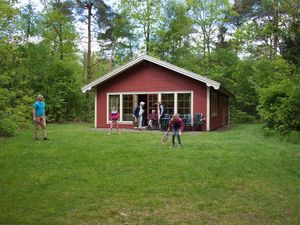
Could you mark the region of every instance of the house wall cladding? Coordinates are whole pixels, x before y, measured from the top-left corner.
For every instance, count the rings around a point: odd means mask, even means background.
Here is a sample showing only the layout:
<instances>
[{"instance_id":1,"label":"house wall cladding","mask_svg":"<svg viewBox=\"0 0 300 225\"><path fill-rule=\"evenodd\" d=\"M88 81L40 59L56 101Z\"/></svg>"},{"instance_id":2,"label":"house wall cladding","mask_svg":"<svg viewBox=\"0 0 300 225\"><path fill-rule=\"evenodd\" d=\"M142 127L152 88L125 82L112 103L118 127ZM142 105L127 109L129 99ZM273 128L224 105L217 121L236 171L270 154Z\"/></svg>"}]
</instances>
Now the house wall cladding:
<instances>
[{"instance_id":1,"label":"house wall cladding","mask_svg":"<svg viewBox=\"0 0 300 225\"><path fill-rule=\"evenodd\" d=\"M228 97L217 91L211 91L217 94L217 103L216 101L217 107L217 115L215 116L211 116L210 121L210 129L213 130L221 127L228 124ZM213 100L211 97L211 104ZM212 104L211 105L212 107Z\"/></svg>"},{"instance_id":2,"label":"house wall cladding","mask_svg":"<svg viewBox=\"0 0 300 225\"><path fill-rule=\"evenodd\" d=\"M206 118L206 90L207 92L206 84L188 77L182 75L158 65L145 61L125 71L113 78L97 86L97 127L110 127L107 123L107 93L140 92L158 92L193 91L193 96L194 100L193 107L193 113L202 112ZM120 124L120 127L129 128L133 126L130 125Z\"/></svg>"}]
</instances>

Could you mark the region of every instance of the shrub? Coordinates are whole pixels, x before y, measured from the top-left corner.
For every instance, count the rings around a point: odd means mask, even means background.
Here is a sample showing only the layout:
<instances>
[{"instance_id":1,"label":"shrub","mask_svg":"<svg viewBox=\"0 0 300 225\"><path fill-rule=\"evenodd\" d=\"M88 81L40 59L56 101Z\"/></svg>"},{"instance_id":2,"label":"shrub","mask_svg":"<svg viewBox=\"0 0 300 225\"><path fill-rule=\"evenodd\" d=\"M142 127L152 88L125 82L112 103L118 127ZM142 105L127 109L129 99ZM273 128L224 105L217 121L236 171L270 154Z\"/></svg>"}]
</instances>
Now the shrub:
<instances>
[{"instance_id":1,"label":"shrub","mask_svg":"<svg viewBox=\"0 0 300 225\"><path fill-rule=\"evenodd\" d=\"M0 136L3 137L9 137L14 135L15 133L15 131L17 127L16 121L15 123L11 118L7 118L3 117L5 118L0 118Z\"/></svg>"},{"instance_id":2,"label":"shrub","mask_svg":"<svg viewBox=\"0 0 300 225\"><path fill-rule=\"evenodd\" d=\"M234 107L231 111L231 121L234 123L252 123L256 121L256 117L252 115L250 115L247 113L242 111L235 108Z\"/></svg>"},{"instance_id":3,"label":"shrub","mask_svg":"<svg viewBox=\"0 0 300 225\"><path fill-rule=\"evenodd\" d=\"M263 119L266 123L268 127L273 128L283 133L287 133L293 131L300 131L300 91L299 78L297 79L284 80L277 84L268 87L262 90L260 94L260 101L259 112Z\"/></svg>"}]
</instances>

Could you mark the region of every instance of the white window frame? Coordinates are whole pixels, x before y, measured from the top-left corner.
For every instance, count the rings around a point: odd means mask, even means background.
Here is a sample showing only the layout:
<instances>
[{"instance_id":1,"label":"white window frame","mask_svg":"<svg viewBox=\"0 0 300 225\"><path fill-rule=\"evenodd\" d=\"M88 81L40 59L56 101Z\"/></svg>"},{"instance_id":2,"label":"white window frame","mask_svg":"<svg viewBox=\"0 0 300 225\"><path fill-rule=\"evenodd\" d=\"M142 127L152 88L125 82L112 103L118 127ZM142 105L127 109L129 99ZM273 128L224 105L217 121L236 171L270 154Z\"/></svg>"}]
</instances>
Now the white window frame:
<instances>
[{"instance_id":1,"label":"white window frame","mask_svg":"<svg viewBox=\"0 0 300 225\"><path fill-rule=\"evenodd\" d=\"M193 115L193 92L177 92L176 95L176 113L178 113L178 94L182 94L189 93L191 94L191 116L194 116ZM193 124L193 119L192 120L192 126ZM175 108L175 103L174 106ZM192 118L194 117L192 117L190 117Z\"/></svg>"},{"instance_id":2,"label":"white window frame","mask_svg":"<svg viewBox=\"0 0 300 225\"><path fill-rule=\"evenodd\" d=\"M191 118L193 118L193 106L194 102L193 91L168 91L164 92L107 92L106 95L107 101L106 108L106 112L110 112L109 111L108 109L109 107L109 96L112 95L119 95L120 97L120 109L118 109L120 116L119 124L132 124L132 121L123 121L123 116L122 118L123 112L123 95L131 95L150 94L157 94L158 96L158 102L161 102L161 94L174 94L174 113L177 113L178 109L177 108L178 104L177 103L177 97L178 93L181 94L186 93L190 93L191 95ZM106 121L107 125L110 124L109 115L108 113L107 113L106 117ZM192 126L193 124L193 119L192 121Z\"/></svg>"}]
</instances>

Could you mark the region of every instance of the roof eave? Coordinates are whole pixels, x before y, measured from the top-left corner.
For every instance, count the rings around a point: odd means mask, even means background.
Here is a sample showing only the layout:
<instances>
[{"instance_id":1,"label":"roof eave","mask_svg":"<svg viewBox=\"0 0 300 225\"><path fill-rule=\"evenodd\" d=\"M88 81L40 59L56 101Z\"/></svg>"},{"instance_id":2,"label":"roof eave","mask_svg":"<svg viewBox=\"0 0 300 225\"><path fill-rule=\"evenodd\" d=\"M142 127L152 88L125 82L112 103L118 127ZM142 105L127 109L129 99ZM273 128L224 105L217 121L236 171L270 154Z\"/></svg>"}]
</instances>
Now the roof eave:
<instances>
[{"instance_id":1,"label":"roof eave","mask_svg":"<svg viewBox=\"0 0 300 225\"><path fill-rule=\"evenodd\" d=\"M86 85L81 89L84 94L87 91L91 90L94 86L98 85L104 81L105 81L113 77L126 70L130 68L136 64L140 61L142 60L143 56L141 56L130 62L120 67L113 70L105 75Z\"/></svg>"},{"instance_id":2,"label":"roof eave","mask_svg":"<svg viewBox=\"0 0 300 225\"><path fill-rule=\"evenodd\" d=\"M176 66L167 62L166 62L159 60L147 55L142 55L134 60L112 71L105 75L86 85L81 89L83 93L84 93L90 90L94 87L109 79L110 79L115 76L122 72L123 72L132 67L138 63L145 60L153 63L181 74L204 83L209 87L212 87L217 90L220 88L220 83L192 72Z\"/></svg>"}]
</instances>

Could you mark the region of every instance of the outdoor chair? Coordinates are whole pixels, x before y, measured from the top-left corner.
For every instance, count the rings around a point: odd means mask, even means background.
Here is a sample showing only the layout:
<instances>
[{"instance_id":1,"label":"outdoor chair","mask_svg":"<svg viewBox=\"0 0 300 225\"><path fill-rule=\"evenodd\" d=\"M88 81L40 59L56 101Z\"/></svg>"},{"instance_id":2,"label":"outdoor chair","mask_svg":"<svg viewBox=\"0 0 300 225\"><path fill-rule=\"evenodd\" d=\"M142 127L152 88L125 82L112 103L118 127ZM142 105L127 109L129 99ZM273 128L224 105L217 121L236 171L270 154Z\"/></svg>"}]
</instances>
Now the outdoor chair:
<instances>
[{"instance_id":1,"label":"outdoor chair","mask_svg":"<svg viewBox=\"0 0 300 225\"><path fill-rule=\"evenodd\" d=\"M185 128L185 130L186 130L192 126L192 121L191 114L183 114L183 120Z\"/></svg>"},{"instance_id":2,"label":"outdoor chair","mask_svg":"<svg viewBox=\"0 0 300 225\"><path fill-rule=\"evenodd\" d=\"M163 118L160 118L161 125L161 129L163 130L167 130L169 122L171 116L169 114L165 114Z\"/></svg>"},{"instance_id":3,"label":"outdoor chair","mask_svg":"<svg viewBox=\"0 0 300 225\"><path fill-rule=\"evenodd\" d=\"M204 124L204 120L203 113L196 113L195 118L195 124L198 125L203 125Z\"/></svg>"},{"instance_id":4,"label":"outdoor chair","mask_svg":"<svg viewBox=\"0 0 300 225\"><path fill-rule=\"evenodd\" d=\"M196 126L200 126L204 125L204 121L205 121L203 114L204 113L196 113L195 118L195 124Z\"/></svg>"}]
</instances>

